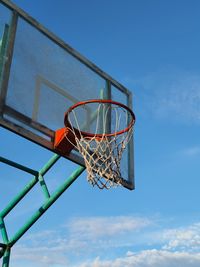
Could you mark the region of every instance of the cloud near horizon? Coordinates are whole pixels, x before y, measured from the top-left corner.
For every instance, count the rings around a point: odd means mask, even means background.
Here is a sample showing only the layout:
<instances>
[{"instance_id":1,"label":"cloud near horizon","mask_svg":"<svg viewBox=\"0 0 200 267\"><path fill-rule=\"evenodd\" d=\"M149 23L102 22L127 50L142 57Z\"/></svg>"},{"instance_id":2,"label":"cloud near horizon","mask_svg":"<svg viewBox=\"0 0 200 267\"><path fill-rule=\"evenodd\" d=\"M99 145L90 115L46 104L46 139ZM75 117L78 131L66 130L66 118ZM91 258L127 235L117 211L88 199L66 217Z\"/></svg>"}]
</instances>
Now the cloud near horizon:
<instances>
[{"instance_id":1,"label":"cloud near horizon","mask_svg":"<svg viewBox=\"0 0 200 267\"><path fill-rule=\"evenodd\" d=\"M92 261L88 261L74 266L72 267L180 267L199 267L200 261L200 253L175 252L171 252L163 250L151 249L153 250L145 250L138 253L132 253L129 251L126 256L114 259L115 260L102 260L98 257Z\"/></svg>"},{"instance_id":2,"label":"cloud near horizon","mask_svg":"<svg viewBox=\"0 0 200 267\"><path fill-rule=\"evenodd\" d=\"M26 262L30 267L34 266L43 267L59 267L69 265L73 267L147 267L200 267L200 222L196 222L190 225L177 228L172 227L170 228L162 227L162 221L155 220L148 218L129 216L113 216L111 217L85 217L74 218L58 228L60 230L45 231L29 235L13 250L13 258L16 267L23 266L21 262ZM112 227L113 229L109 232Z\"/></svg>"},{"instance_id":3,"label":"cloud near horizon","mask_svg":"<svg viewBox=\"0 0 200 267\"><path fill-rule=\"evenodd\" d=\"M96 238L94 239L107 236L106 237L110 236L110 237L130 232L135 231L137 231L143 228L147 227L152 224L151 220L146 218L130 216L112 216L110 217L94 217L78 218L74 218L68 223L67 223L66 227L70 229L70 234L79 238Z\"/></svg>"}]
</instances>

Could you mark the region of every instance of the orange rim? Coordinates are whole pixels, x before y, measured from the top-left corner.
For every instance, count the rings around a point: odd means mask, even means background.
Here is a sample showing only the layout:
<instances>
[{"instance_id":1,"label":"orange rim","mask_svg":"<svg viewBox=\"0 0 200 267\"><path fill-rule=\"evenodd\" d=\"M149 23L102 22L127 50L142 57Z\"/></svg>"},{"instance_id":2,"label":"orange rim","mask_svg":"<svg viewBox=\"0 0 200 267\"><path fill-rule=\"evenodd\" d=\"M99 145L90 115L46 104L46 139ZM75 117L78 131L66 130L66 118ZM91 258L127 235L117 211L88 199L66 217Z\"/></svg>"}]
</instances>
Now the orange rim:
<instances>
[{"instance_id":1,"label":"orange rim","mask_svg":"<svg viewBox=\"0 0 200 267\"><path fill-rule=\"evenodd\" d=\"M71 111L80 106L91 103L108 103L112 104L117 105L125 109L129 112L132 117L131 121L128 126L124 129L117 132L112 133L108 134L95 134L82 131L80 131L81 134L85 137L91 138L95 137L97 138L110 137L122 134L129 131L135 123L135 115L131 109L125 105L119 102L114 101L110 100L100 99L91 99L93 100L89 100L78 102L69 108L65 113L64 118L64 122L65 126L71 129L73 128L75 132L79 133L79 131L79 130L71 125L68 119L68 117L71 112Z\"/></svg>"}]
</instances>

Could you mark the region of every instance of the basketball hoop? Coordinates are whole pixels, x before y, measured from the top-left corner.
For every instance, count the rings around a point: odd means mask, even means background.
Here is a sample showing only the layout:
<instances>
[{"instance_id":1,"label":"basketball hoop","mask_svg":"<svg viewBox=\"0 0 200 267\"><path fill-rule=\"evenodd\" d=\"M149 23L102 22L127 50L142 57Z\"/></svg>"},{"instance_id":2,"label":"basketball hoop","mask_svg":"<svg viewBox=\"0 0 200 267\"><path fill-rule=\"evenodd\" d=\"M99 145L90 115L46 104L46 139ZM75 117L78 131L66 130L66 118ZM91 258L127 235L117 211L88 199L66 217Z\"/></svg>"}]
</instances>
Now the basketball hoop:
<instances>
[{"instance_id":1,"label":"basketball hoop","mask_svg":"<svg viewBox=\"0 0 200 267\"><path fill-rule=\"evenodd\" d=\"M96 100L88 100L77 103L69 108L65 114L64 121L65 127L64 137L67 141L62 149L63 149L69 152L74 148L76 148L82 156L84 160L87 172L87 179L90 184L98 186L101 189L113 187L120 185L122 181L120 167L120 163L123 153L133 134L133 128L135 121L135 116L132 110L124 104L110 100L94 99ZM87 110L88 118L84 121L81 116L85 109Z\"/></svg>"}]
</instances>

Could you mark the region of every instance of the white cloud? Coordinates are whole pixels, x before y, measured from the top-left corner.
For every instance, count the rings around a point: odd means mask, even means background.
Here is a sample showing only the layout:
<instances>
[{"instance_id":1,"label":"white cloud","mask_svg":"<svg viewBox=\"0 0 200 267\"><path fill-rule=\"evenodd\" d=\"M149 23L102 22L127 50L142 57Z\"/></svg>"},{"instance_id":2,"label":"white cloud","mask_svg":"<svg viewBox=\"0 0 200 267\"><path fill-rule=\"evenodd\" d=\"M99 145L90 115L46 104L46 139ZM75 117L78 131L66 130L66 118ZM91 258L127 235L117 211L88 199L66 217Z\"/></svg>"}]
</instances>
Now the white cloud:
<instances>
[{"instance_id":1,"label":"white cloud","mask_svg":"<svg viewBox=\"0 0 200 267\"><path fill-rule=\"evenodd\" d=\"M68 264L68 260L64 250L60 251L59 248L54 248L47 246L41 246L41 245L37 247L27 247L23 245L18 245L17 247L13 249L12 258L16 263L16 265L22 261L29 263L31 266L32 262L35 266L41 267L40 266L44 267L55 266L59 265L60 266L67 266Z\"/></svg>"},{"instance_id":2,"label":"white cloud","mask_svg":"<svg viewBox=\"0 0 200 267\"><path fill-rule=\"evenodd\" d=\"M148 116L154 116L160 118L166 118L172 120L176 120L183 122L187 124L194 123L200 123L200 77L199 73L192 73L184 71L168 68L164 70L160 70L138 80L132 81L129 80L128 83L133 84L135 88L139 88L134 93L136 99L135 104L137 107L137 101L142 108L137 110L137 114L139 111Z\"/></svg>"},{"instance_id":3,"label":"white cloud","mask_svg":"<svg viewBox=\"0 0 200 267\"><path fill-rule=\"evenodd\" d=\"M196 223L194 224L184 228L175 229L171 229L163 231L163 239L164 241L168 241L163 247L164 249L173 250L180 250L195 251L200 251L200 223Z\"/></svg>"},{"instance_id":4,"label":"white cloud","mask_svg":"<svg viewBox=\"0 0 200 267\"><path fill-rule=\"evenodd\" d=\"M190 147L182 151L182 154L190 157L200 155L200 146L192 146L194 147Z\"/></svg>"},{"instance_id":5,"label":"white cloud","mask_svg":"<svg viewBox=\"0 0 200 267\"><path fill-rule=\"evenodd\" d=\"M90 239L91 238L107 237L114 236L135 231L139 230L148 226L152 224L151 220L150 220L146 218L142 218L131 216L115 216L111 217L95 217L79 218L75 218L68 223L67 226L70 230L71 235L73 236L77 236L80 238L84 238L86 237Z\"/></svg>"},{"instance_id":6,"label":"white cloud","mask_svg":"<svg viewBox=\"0 0 200 267\"><path fill-rule=\"evenodd\" d=\"M86 257L90 258L90 255L98 255L99 251L104 251L106 253L107 250L111 251L123 246L127 246L126 236L134 236L135 233L151 225L152 221L149 219L141 217L127 216L115 216L111 217L84 217L74 218L67 223L64 227L58 227L58 230L47 230L40 232L26 235L21 243L14 248L12 257L15 259L17 267L17 262L24 261L37 265L38 267L55 266L66 266L69 259Z\"/></svg>"},{"instance_id":7,"label":"white cloud","mask_svg":"<svg viewBox=\"0 0 200 267\"><path fill-rule=\"evenodd\" d=\"M88 261L74 266L77 267L199 267L200 265L200 253L175 252L171 252L163 250L158 250L154 249L152 250L145 250L138 253L129 254L123 257L118 258L111 260L102 260L98 257L92 261Z\"/></svg>"},{"instance_id":8,"label":"white cloud","mask_svg":"<svg viewBox=\"0 0 200 267\"><path fill-rule=\"evenodd\" d=\"M160 220L158 226L158 218L154 221L148 218L129 216L114 216L112 217L94 217L74 218L67 223L64 227L60 227L56 230L48 230L26 236L21 243L14 248L13 259L17 262L15 266L22 261L41 267L69 266L84 267L122 267L180 267L200 267L200 224L199 222L183 227L165 229L162 225L163 220ZM128 251L125 256L120 256L124 251Z\"/></svg>"}]
</instances>

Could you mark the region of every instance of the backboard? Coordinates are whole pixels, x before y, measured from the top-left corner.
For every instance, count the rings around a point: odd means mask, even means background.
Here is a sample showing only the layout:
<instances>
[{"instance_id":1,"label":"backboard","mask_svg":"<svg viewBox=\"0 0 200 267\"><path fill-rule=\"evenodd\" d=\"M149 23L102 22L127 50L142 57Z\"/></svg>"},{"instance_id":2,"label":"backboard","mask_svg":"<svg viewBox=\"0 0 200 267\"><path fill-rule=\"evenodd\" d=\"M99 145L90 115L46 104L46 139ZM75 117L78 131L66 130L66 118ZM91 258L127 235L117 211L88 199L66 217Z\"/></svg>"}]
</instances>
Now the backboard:
<instances>
[{"instance_id":1,"label":"backboard","mask_svg":"<svg viewBox=\"0 0 200 267\"><path fill-rule=\"evenodd\" d=\"M132 97L131 92L76 51L24 12L9 1L5 0L0 0L0 125L50 150L55 152L53 145L56 130L60 128L64 127L64 113L69 107L78 102L88 99L111 99L123 103L132 109ZM123 155L121 163L121 169L123 180L123 186L129 189L134 189L133 139L132 139ZM84 165L83 157L74 149L67 157L70 160L81 165ZM110 119L112 125L112 116Z\"/></svg>"}]
</instances>

